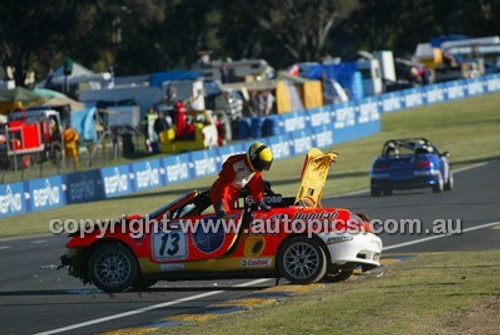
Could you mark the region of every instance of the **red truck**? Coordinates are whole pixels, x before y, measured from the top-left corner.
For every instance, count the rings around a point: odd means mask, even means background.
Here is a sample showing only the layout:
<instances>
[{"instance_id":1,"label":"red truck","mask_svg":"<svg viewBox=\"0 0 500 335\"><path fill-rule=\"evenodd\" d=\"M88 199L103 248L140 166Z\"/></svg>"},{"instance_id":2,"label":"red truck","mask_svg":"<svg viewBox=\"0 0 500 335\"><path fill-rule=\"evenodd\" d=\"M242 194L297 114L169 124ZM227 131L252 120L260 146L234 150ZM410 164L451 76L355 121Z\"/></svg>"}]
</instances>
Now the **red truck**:
<instances>
[{"instance_id":1,"label":"red truck","mask_svg":"<svg viewBox=\"0 0 500 335\"><path fill-rule=\"evenodd\" d=\"M48 159L55 163L59 161L63 153L62 147L62 134L63 130L60 115L57 111L51 110L35 110L31 111L26 111L14 112L9 115L7 123L0 125L0 154L4 163L16 170L20 161L25 166L37 161Z\"/></svg>"}]
</instances>

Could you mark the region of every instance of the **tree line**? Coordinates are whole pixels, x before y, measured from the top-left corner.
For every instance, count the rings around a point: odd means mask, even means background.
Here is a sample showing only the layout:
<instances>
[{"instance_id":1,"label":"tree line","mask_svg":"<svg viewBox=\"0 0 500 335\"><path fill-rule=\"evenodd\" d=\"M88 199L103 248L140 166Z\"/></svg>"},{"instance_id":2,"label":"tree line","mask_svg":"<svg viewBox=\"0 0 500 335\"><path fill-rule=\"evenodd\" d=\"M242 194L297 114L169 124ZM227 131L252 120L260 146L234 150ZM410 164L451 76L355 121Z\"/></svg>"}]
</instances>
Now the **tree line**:
<instances>
[{"instance_id":1,"label":"tree line","mask_svg":"<svg viewBox=\"0 0 500 335\"><path fill-rule=\"evenodd\" d=\"M34 70L39 80L69 56L96 71L105 71L113 66L117 75L128 75L146 73L181 67L188 67L200 58L200 53L209 52L212 59L265 58L273 67L282 68L299 61L316 61L327 55L350 58L359 50L390 49L398 55L412 55L417 43L427 41L433 36L449 34L464 34L475 37L500 34L500 0L250 0L61 0L51 1L29 0L0 0L0 59L4 68L8 66L15 68L14 78L18 84L23 84L27 71Z\"/></svg>"}]
</instances>

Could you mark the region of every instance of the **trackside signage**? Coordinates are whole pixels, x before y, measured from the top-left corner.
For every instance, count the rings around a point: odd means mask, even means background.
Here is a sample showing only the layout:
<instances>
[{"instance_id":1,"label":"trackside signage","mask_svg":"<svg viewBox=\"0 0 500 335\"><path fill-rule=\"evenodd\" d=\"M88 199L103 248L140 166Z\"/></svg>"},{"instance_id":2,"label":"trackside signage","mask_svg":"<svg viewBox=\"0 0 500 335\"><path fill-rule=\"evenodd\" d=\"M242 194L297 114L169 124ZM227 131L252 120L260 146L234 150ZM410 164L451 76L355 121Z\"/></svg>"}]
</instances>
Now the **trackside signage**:
<instances>
[{"instance_id":1,"label":"trackside signage","mask_svg":"<svg viewBox=\"0 0 500 335\"><path fill-rule=\"evenodd\" d=\"M324 125L329 125L331 122L331 115L330 110L324 107L315 109L309 111L309 115L307 118L309 121L310 127L313 127L312 128Z\"/></svg>"},{"instance_id":2,"label":"trackside signage","mask_svg":"<svg viewBox=\"0 0 500 335\"><path fill-rule=\"evenodd\" d=\"M31 211L37 211L60 207L66 204L65 199L65 187L63 190L62 180L61 176L54 176L54 177L38 179L28 181L28 191L26 195L29 199Z\"/></svg>"},{"instance_id":3,"label":"trackside signage","mask_svg":"<svg viewBox=\"0 0 500 335\"><path fill-rule=\"evenodd\" d=\"M191 179L191 175L190 170L193 165L188 154L182 154L180 155L172 156L163 158L163 166L166 171L166 184L176 183L184 181Z\"/></svg>"},{"instance_id":4,"label":"trackside signage","mask_svg":"<svg viewBox=\"0 0 500 335\"><path fill-rule=\"evenodd\" d=\"M290 157L291 154L290 141L288 140L288 136L275 136L269 140L269 144L272 151L275 159L280 159Z\"/></svg>"},{"instance_id":5,"label":"trackside signage","mask_svg":"<svg viewBox=\"0 0 500 335\"><path fill-rule=\"evenodd\" d=\"M72 173L65 176L65 180L63 184L67 187L66 198L68 204L100 200L104 198L104 187L100 169L87 171Z\"/></svg>"},{"instance_id":6,"label":"trackside signage","mask_svg":"<svg viewBox=\"0 0 500 335\"><path fill-rule=\"evenodd\" d=\"M0 185L0 217L6 217L25 213L27 211L25 203L24 188L24 184L22 181L17 183L8 184L4 185Z\"/></svg>"},{"instance_id":7,"label":"trackside signage","mask_svg":"<svg viewBox=\"0 0 500 335\"><path fill-rule=\"evenodd\" d=\"M133 177L130 172L129 165L120 165L101 169L101 173L103 178L104 184L104 189L106 198L116 197L130 193L132 189L130 181Z\"/></svg>"},{"instance_id":8,"label":"trackside signage","mask_svg":"<svg viewBox=\"0 0 500 335\"><path fill-rule=\"evenodd\" d=\"M191 154L191 161L194 165L194 174L195 178L199 178L217 173L216 152L213 148L209 150L201 151L196 151Z\"/></svg>"},{"instance_id":9,"label":"trackside signage","mask_svg":"<svg viewBox=\"0 0 500 335\"><path fill-rule=\"evenodd\" d=\"M136 191L146 190L147 189L159 187L164 185L162 175L166 174L164 167L160 167L160 159L153 159L155 160L143 161L131 164L132 168L133 183Z\"/></svg>"},{"instance_id":10,"label":"trackside signage","mask_svg":"<svg viewBox=\"0 0 500 335\"><path fill-rule=\"evenodd\" d=\"M291 138L293 143L293 155L296 156L306 154L311 147L313 147L312 142L312 137L311 132L306 130L307 131L298 131L291 134Z\"/></svg>"},{"instance_id":11,"label":"trackside signage","mask_svg":"<svg viewBox=\"0 0 500 335\"><path fill-rule=\"evenodd\" d=\"M334 129L338 129L355 126L355 116L356 108L354 103L345 103L340 105L342 107L336 107L333 113L334 117Z\"/></svg>"},{"instance_id":12,"label":"trackside signage","mask_svg":"<svg viewBox=\"0 0 500 335\"><path fill-rule=\"evenodd\" d=\"M384 94L381 96L382 108L382 112L387 113L395 111L402 109L402 98L401 93L397 92L394 92L390 93Z\"/></svg>"}]
</instances>

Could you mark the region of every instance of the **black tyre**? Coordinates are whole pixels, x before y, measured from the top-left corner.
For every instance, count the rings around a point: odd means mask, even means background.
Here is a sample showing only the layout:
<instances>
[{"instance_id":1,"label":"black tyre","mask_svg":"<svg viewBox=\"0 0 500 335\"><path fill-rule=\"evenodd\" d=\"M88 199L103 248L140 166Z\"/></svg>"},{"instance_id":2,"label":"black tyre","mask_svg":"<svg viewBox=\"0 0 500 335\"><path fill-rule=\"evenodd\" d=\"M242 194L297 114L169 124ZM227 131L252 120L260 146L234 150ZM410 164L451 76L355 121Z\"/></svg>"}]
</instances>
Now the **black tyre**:
<instances>
[{"instance_id":1,"label":"black tyre","mask_svg":"<svg viewBox=\"0 0 500 335\"><path fill-rule=\"evenodd\" d=\"M154 285L159 281L155 279L151 279L142 277L138 277L134 283L133 282L132 287L136 290L143 290L148 288Z\"/></svg>"},{"instance_id":2,"label":"black tyre","mask_svg":"<svg viewBox=\"0 0 500 335\"><path fill-rule=\"evenodd\" d=\"M371 195L374 196L380 196L381 194L381 190L378 188L376 188L372 186L371 189Z\"/></svg>"},{"instance_id":3,"label":"black tyre","mask_svg":"<svg viewBox=\"0 0 500 335\"><path fill-rule=\"evenodd\" d=\"M449 174L448 179L445 185L444 186L444 190L447 191L451 191L454 187L454 178L452 173L450 170Z\"/></svg>"},{"instance_id":4,"label":"black tyre","mask_svg":"<svg viewBox=\"0 0 500 335\"><path fill-rule=\"evenodd\" d=\"M444 183L443 178L441 174L441 172L438 177L438 182L434 185L432 187L432 192L435 193L441 193L443 191L444 187Z\"/></svg>"},{"instance_id":5,"label":"black tyre","mask_svg":"<svg viewBox=\"0 0 500 335\"><path fill-rule=\"evenodd\" d=\"M353 273L354 269L344 269L334 273L327 273L323 279L322 280L329 283L340 282L348 279Z\"/></svg>"},{"instance_id":6,"label":"black tyre","mask_svg":"<svg viewBox=\"0 0 500 335\"><path fill-rule=\"evenodd\" d=\"M390 188L384 188L382 191L385 196L389 196L393 194L393 190Z\"/></svg>"},{"instance_id":7,"label":"black tyre","mask_svg":"<svg viewBox=\"0 0 500 335\"><path fill-rule=\"evenodd\" d=\"M279 273L293 284L307 284L314 283L320 280L325 276L327 268L327 258L319 243L315 239L299 236L287 240L281 247L277 259L277 266Z\"/></svg>"},{"instance_id":8,"label":"black tyre","mask_svg":"<svg viewBox=\"0 0 500 335\"><path fill-rule=\"evenodd\" d=\"M138 267L135 257L129 249L119 244L106 244L97 248L90 256L88 264L88 272L90 280L100 289L108 293L121 292L129 288L132 284L136 282L138 274Z\"/></svg>"}]
</instances>

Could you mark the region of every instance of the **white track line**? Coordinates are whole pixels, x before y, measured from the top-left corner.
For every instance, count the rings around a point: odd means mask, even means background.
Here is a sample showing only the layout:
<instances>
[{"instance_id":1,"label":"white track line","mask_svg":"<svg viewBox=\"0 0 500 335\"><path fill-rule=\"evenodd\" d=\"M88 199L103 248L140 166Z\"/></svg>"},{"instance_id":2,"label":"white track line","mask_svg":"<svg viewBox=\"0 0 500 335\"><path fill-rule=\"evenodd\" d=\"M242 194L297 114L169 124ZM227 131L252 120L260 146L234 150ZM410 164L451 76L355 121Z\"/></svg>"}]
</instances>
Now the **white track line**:
<instances>
[{"instance_id":1,"label":"white track line","mask_svg":"<svg viewBox=\"0 0 500 335\"><path fill-rule=\"evenodd\" d=\"M6 249L10 248L10 246L0 246L0 250Z\"/></svg>"},{"instance_id":2,"label":"white track line","mask_svg":"<svg viewBox=\"0 0 500 335\"><path fill-rule=\"evenodd\" d=\"M143 313L150 311L183 303L223 293L225 290L219 290L217 291L212 291L199 294L178 299L133 310L100 318L87 321L39 333L34 335L41 335L56 334L101 323L113 320ZM271 279L259 279L232 286L235 287L246 287L251 286L269 281Z\"/></svg>"},{"instance_id":3,"label":"white track line","mask_svg":"<svg viewBox=\"0 0 500 335\"><path fill-rule=\"evenodd\" d=\"M452 171L454 174L463 172L469 170L481 167L491 163L497 161L497 159L492 159L494 160L490 160L474 164L468 166L453 170ZM367 193L371 190L369 189L365 189L357 191L356 191L333 196L333 198L347 197L362 194Z\"/></svg>"},{"instance_id":4,"label":"white track line","mask_svg":"<svg viewBox=\"0 0 500 335\"><path fill-rule=\"evenodd\" d=\"M40 244L45 243L48 241L45 239L41 240L38 240L30 242L33 244Z\"/></svg>"},{"instance_id":5,"label":"white track line","mask_svg":"<svg viewBox=\"0 0 500 335\"><path fill-rule=\"evenodd\" d=\"M392 249L400 248L412 245L418 244L429 241L443 238L451 236L459 236L464 233L481 229L492 227L498 225L500 225L500 221L496 222L488 223L468 228L462 230L460 234L451 233L447 234L439 235L435 235L423 238L397 244L389 246L383 248L383 251L394 250Z\"/></svg>"}]
</instances>

